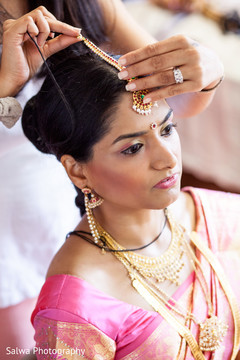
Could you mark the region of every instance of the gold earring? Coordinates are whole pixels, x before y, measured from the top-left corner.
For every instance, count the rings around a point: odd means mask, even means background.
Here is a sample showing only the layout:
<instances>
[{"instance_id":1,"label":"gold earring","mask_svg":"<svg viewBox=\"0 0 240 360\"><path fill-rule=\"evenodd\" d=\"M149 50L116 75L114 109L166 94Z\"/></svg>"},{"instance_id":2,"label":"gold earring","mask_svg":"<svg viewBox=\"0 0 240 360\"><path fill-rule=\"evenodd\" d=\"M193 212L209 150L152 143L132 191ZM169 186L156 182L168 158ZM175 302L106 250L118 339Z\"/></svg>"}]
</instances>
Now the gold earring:
<instances>
[{"instance_id":1,"label":"gold earring","mask_svg":"<svg viewBox=\"0 0 240 360\"><path fill-rule=\"evenodd\" d=\"M104 201L99 195L92 193L91 189L90 189L87 187L86 187L82 189L82 191L84 194L87 201L87 206L91 209L96 208L96 207L101 205L103 202ZM89 195L91 196L90 200L88 196Z\"/></svg>"},{"instance_id":2,"label":"gold earring","mask_svg":"<svg viewBox=\"0 0 240 360\"><path fill-rule=\"evenodd\" d=\"M104 200L100 197L99 196L92 193L91 189L90 189L87 187L86 187L82 189L83 195L84 193L84 198L86 213L89 226L91 233L95 243L100 243L100 238L99 233L96 227L96 226L92 212L92 209L102 204ZM89 194L91 197L90 201L89 199Z\"/></svg>"},{"instance_id":3,"label":"gold earring","mask_svg":"<svg viewBox=\"0 0 240 360\"><path fill-rule=\"evenodd\" d=\"M96 207L101 205L103 202L104 201L99 195L91 193L91 199L89 201L89 208L94 209L92 208L96 208Z\"/></svg>"}]
</instances>

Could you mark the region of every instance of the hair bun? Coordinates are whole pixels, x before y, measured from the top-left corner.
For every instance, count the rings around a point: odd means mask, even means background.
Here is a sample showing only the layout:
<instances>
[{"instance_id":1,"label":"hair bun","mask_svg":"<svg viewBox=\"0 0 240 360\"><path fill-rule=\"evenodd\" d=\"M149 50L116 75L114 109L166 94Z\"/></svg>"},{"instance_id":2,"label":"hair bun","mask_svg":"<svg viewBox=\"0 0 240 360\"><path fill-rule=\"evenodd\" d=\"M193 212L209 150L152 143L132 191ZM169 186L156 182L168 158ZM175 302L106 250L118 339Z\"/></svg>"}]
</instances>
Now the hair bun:
<instances>
[{"instance_id":1,"label":"hair bun","mask_svg":"<svg viewBox=\"0 0 240 360\"><path fill-rule=\"evenodd\" d=\"M35 95L28 101L23 111L22 120L22 127L25 135L33 144L38 150L42 152L47 154L51 153L46 143L39 130L39 117L38 115L40 110L38 104L38 95Z\"/></svg>"}]
</instances>

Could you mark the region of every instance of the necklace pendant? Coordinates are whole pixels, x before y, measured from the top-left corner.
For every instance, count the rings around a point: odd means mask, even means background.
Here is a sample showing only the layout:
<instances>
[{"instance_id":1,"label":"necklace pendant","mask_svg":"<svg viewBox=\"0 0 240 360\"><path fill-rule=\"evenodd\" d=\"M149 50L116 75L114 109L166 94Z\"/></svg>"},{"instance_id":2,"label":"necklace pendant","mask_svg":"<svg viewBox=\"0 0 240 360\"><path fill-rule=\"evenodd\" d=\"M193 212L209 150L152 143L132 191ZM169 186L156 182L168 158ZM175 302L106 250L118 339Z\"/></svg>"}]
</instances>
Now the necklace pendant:
<instances>
[{"instance_id":1,"label":"necklace pendant","mask_svg":"<svg viewBox=\"0 0 240 360\"><path fill-rule=\"evenodd\" d=\"M199 346L202 351L213 351L217 350L220 346L223 339L227 332L228 326L220 320L219 320L217 316L211 316L210 318L206 319L206 321L205 322L200 324Z\"/></svg>"}]
</instances>

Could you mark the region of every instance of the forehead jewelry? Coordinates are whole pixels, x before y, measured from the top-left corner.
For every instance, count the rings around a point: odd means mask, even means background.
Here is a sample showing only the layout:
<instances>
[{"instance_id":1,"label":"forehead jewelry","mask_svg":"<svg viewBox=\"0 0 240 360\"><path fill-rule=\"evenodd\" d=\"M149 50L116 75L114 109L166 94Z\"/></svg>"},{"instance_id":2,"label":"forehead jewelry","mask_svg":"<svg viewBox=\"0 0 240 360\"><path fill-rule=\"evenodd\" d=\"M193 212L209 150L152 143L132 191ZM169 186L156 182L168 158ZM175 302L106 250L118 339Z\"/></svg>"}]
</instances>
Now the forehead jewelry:
<instances>
[{"instance_id":1,"label":"forehead jewelry","mask_svg":"<svg viewBox=\"0 0 240 360\"><path fill-rule=\"evenodd\" d=\"M139 90L133 92L133 107L132 105L133 110L142 115L149 115L151 112L152 102L145 104L143 102L144 96L150 92L147 90ZM80 38L84 43L84 44L96 54L108 63L120 71L126 67L121 66L118 63L115 59L99 48L93 43L91 41L81 35L81 34L77 37ZM133 78L128 80L128 82L130 82L135 79Z\"/></svg>"},{"instance_id":2,"label":"forehead jewelry","mask_svg":"<svg viewBox=\"0 0 240 360\"><path fill-rule=\"evenodd\" d=\"M155 122L150 124L150 129L153 130L157 128L157 124Z\"/></svg>"}]
</instances>

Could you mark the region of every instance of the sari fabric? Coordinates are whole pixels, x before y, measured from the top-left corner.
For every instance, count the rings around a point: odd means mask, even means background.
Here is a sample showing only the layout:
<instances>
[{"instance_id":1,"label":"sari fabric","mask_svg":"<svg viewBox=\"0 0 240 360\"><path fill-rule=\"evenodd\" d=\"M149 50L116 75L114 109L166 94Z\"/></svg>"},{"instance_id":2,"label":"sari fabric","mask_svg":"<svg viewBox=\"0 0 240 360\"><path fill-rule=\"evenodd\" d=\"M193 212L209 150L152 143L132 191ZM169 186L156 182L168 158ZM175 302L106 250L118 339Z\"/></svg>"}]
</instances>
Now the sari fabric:
<instances>
[{"instance_id":1,"label":"sari fabric","mask_svg":"<svg viewBox=\"0 0 240 360\"><path fill-rule=\"evenodd\" d=\"M133 305L123 302L100 291L84 280L70 275L61 274L49 277L46 281L40 293L36 307L32 315L32 322L34 326L36 346L34 351L39 360L52 359L58 359L77 360L82 358L95 360L120 359L128 360L193 359L192 354L184 339L156 311L148 311ZM197 218L196 231L208 247L212 250L224 269L237 299L240 305L240 272L239 268L240 252L240 196L236 195L205 190L187 188L183 190L190 192L194 200ZM231 359L233 344L234 326L232 314L226 297L212 269L206 260L198 250L196 254L200 262L210 289L216 315L228 325L228 331L219 349L214 352L214 360L226 360ZM206 301L200 285L193 272L181 285L172 297L186 308L190 308L199 321L205 321L208 311ZM197 341L199 336L199 326L192 321L186 324L183 318L177 317L188 326ZM204 355L207 360L213 359L213 353L205 351Z\"/></svg>"}]
</instances>

